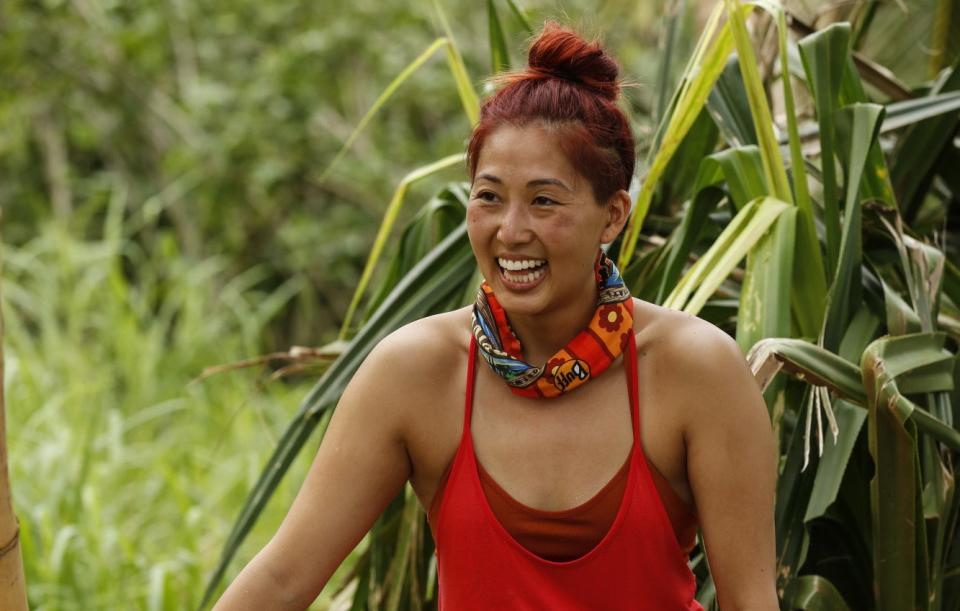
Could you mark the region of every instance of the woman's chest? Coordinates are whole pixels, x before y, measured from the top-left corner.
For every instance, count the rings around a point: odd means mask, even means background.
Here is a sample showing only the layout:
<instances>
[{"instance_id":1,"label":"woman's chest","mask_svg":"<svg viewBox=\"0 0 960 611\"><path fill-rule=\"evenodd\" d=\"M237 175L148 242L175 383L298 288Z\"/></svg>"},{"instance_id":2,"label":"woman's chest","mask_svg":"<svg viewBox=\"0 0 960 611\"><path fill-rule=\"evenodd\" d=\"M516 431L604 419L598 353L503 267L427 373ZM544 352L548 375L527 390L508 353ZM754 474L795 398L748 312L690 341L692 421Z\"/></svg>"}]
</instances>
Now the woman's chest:
<instances>
[{"instance_id":1,"label":"woman's chest","mask_svg":"<svg viewBox=\"0 0 960 611\"><path fill-rule=\"evenodd\" d=\"M573 393L554 399L531 400L513 395L501 380L479 361L476 366L469 427L477 460L492 478L513 498L528 506L552 512L575 507L592 498L615 475L630 454L634 439L627 377L621 362ZM466 373L450 377L435 387L434 398L418 432L407 442L414 470L410 483L427 509L458 449L464 429ZM649 461L660 471L682 499L691 499L686 479L682 434L675 419L664 407L662 394L644 384L641 376L637 395L642 447Z\"/></svg>"}]
</instances>

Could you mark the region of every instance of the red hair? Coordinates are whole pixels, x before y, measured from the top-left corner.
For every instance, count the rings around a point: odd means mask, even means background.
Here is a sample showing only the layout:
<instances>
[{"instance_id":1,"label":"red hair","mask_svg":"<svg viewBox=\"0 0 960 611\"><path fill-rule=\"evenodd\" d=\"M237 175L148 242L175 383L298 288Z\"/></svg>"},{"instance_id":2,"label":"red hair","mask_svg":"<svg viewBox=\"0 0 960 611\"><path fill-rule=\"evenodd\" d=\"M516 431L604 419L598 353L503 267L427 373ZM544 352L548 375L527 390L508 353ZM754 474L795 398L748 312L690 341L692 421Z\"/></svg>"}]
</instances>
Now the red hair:
<instances>
[{"instance_id":1,"label":"red hair","mask_svg":"<svg viewBox=\"0 0 960 611\"><path fill-rule=\"evenodd\" d=\"M494 80L504 86L482 104L479 122L474 130L467 148L468 174L473 181L480 152L487 136L502 124L524 126L538 122L557 129L563 152L574 166L590 183L596 200L603 205L618 190L628 188L634 171L635 159L634 141L627 119L616 104L620 92L619 67L615 60L605 53L598 42L587 42L575 33L549 20L529 49L527 69L498 76Z\"/></svg>"}]
</instances>

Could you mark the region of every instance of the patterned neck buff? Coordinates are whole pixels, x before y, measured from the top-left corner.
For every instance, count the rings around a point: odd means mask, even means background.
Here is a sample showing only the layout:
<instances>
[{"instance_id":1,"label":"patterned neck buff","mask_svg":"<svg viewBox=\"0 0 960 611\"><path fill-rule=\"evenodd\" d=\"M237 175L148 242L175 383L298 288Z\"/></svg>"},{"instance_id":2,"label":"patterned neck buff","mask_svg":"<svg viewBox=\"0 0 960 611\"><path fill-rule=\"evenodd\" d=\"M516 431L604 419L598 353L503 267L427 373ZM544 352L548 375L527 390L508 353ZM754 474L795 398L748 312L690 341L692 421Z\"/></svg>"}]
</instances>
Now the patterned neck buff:
<instances>
[{"instance_id":1,"label":"patterned neck buff","mask_svg":"<svg viewBox=\"0 0 960 611\"><path fill-rule=\"evenodd\" d=\"M602 373L624 350L633 328L633 301L613 261L601 250L595 267L598 295L597 306L589 325L539 368L524 361L520 342L510 326L506 313L485 280L479 289L473 310L473 332L481 355L497 375L503 378L514 394L534 398L552 398L574 390Z\"/></svg>"}]
</instances>

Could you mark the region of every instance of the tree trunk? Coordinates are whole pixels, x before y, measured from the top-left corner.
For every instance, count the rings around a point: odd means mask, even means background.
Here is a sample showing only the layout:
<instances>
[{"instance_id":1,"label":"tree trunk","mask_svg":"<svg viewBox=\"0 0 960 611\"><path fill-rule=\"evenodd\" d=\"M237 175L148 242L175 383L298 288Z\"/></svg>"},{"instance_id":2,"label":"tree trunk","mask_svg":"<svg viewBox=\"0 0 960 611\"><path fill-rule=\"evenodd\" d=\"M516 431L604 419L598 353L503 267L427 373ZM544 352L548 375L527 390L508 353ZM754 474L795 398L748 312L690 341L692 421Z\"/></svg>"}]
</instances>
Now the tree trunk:
<instances>
[{"instance_id":1,"label":"tree trunk","mask_svg":"<svg viewBox=\"0 0 960 611\"><path fill-rule=\"evenodd\" d=\"M24 611L28 609L21 551L19 544L19 527L13 508L7 461L5 417L4 382L3 338L4 332L2 311L0 311L0 608L4 611Z\"/></svg>"}]
</instances>

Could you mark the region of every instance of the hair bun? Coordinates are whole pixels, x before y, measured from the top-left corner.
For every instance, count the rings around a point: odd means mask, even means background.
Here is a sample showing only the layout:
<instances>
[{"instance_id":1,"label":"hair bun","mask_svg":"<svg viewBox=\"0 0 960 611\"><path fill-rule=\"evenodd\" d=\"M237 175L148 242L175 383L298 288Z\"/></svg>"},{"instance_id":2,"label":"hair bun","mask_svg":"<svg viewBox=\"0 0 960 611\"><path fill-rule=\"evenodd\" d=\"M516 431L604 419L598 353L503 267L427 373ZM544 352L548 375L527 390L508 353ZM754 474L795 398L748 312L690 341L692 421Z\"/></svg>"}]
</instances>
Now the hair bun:
<instances>
[{"instance_id":1,"label":"hair bun","mask_svg":"<svg viewBox=\"0 0 960 611\"><path fill-rule=\"evenodd\" d=\"M547 21L537 39L531 44L528 55L529 74L549 78L559 78L580 83L594 90L610 100L616 100L620 91L620 85L618 81L619 67L615 60L605 53L598 41L588 42L572 31L564 28L554 21Z\"/></svg>"}]
</instances>

